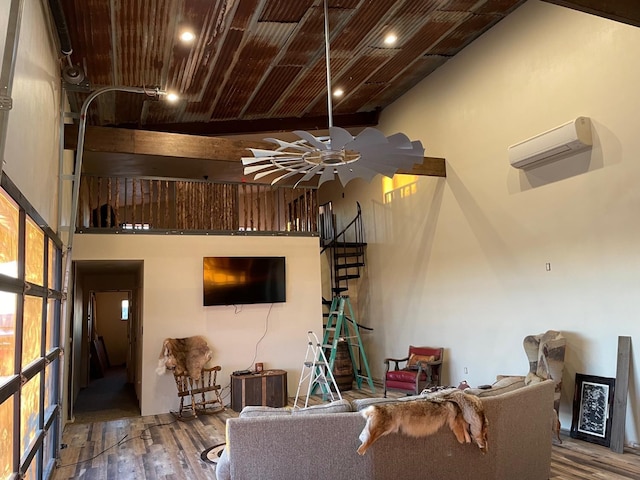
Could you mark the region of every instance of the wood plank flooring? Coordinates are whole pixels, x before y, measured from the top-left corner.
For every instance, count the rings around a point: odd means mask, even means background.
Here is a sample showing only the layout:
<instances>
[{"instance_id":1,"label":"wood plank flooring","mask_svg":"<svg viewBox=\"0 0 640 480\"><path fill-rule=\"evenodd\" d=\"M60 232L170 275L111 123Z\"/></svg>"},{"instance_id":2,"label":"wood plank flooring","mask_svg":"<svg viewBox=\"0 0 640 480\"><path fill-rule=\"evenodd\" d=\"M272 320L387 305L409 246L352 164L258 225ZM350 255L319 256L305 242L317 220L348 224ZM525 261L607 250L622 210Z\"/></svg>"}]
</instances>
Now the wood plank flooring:
<instances>
[{"instance_id":1,"label":"wood plank flooring","mask_svg":"<svg viewBox=\"0 0 640 480\"><path fill-rule=\"evenodd\" d=\"M68 424L63 434L63 443L68 446L61 451L60 465L54 473L53 480L77 479L96 480L154 480L158 479L177 480L185 479L194 480L215 478L213 464L201 459L201 452L207 448L224 442L226 418L238 416L229 407L226 411L211 415L202 415L190 421L176 421L171 414L126 418L118 420ZM617 480L640 479L640 451L626 449L624 454L613 453L610 449L562 435L563 445L553 445L551 472L551 480L571 480L598 479ZM370 392L354 390L343 395L349 399L370 396ZM313 398L309 403L319 403L320 398Z\"/></svg>"}]
</instances>

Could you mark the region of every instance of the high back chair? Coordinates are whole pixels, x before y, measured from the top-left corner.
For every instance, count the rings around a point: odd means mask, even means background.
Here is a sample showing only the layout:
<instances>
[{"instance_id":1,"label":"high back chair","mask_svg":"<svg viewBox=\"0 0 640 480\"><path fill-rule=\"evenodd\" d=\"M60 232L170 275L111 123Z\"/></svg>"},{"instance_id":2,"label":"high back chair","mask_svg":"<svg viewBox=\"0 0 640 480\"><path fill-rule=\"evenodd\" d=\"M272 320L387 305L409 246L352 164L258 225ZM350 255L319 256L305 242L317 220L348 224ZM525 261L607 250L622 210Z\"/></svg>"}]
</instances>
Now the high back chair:
<instances>
[{"instance_id":1,"label":"high back chair","mask_svg":"<svg viewBox=\"0 0 640 480\"><path fill-rule=\"evenodd\" d=\"M406 392L408 394L417 395L425 388L440 385L440 370L443 359L443 348L425 347L410 346L406 357L402 358L386 358L384 361L385 365L384 388L384 396L386 397L388 390L397 390ZM394 364L392 369L391 367L392 362ZM401 367L402 363L406 364Z\"/></svg>"}]
</instances>

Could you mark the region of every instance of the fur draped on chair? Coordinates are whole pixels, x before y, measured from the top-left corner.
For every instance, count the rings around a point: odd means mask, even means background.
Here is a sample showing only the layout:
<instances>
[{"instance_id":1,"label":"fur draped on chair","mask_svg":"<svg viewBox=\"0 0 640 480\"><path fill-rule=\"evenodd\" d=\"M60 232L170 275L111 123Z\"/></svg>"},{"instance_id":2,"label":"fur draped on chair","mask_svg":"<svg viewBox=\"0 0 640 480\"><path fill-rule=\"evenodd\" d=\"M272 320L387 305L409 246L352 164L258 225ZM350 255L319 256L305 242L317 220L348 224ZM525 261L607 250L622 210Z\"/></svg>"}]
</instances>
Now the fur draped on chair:
<instances>
[{"instance_id":1,"label":"fur draped on chair","mask_svg":"<svg viewBox=\"0 0 640 480\"><path fill-rule=\"evenodd\" d=\"M156 371L157 375L163 375L168 369L175 375L181 375L186 374L195 380L199 380L201 375L202 370L212 357L212 353L204 336L194 336L183 338L167 338L164 340Z\"/></svg>"}]
</instances>

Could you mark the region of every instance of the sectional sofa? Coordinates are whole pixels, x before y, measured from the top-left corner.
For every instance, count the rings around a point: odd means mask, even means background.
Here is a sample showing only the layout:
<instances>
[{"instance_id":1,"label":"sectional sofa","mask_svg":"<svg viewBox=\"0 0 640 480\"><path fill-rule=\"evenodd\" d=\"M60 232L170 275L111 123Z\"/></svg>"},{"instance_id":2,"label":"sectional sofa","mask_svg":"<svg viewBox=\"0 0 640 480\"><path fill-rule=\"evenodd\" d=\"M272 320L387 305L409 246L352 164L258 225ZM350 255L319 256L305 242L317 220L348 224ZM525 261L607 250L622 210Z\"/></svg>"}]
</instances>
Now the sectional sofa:
<instances>
[{"instance_id":1,"label":"sectional sofa","mask_svg":"<svg viewBox=\"0 0 640 480\"><path fill-rule=\"evenodd\" d=\"M513 385L504 389L496 388L479 392L489 424L488 435L488 452L484 455L475 444L459 444L450 430L445 427L429 437L413 438L398 434L390 434L380 439L362 457L356 453L365 420L357 410L375 402L394 401L390 399L372 399L321 405L303 410L246 408L239 417L227 420L227 445L216 468L217 480L253 480L358 479L395 480L416 478L434 480L456 479L495 480L545 480L549 478L551 456L554 384L551 380L527 386ZM343 413L327 412L340 409ZM415 399L410 397L399 401Z\"/></svg>"}]
</instances>

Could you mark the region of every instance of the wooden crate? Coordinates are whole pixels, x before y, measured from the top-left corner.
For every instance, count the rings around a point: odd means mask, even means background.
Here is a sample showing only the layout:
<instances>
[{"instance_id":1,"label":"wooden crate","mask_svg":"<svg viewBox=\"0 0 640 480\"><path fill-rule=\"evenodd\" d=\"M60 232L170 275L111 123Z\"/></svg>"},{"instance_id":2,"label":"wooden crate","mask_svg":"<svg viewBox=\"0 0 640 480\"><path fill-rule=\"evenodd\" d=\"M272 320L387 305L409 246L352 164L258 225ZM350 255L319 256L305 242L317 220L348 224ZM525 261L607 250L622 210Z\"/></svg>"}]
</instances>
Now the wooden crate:
<instances>
[{"instance_id":1,"label":"wooden crate","mask_svg":"<svg viewBox=\"0 0 640 480\"><path fill-rule=\"evenodd\" d=\"M240 412L244 406L250 405L276 407L282 407L286 406L288 402L287 379L287 372L283 370L266 370L262 372L239 375L231 374L231 406L234 411Z\"/></svg>"}]
</instances>

